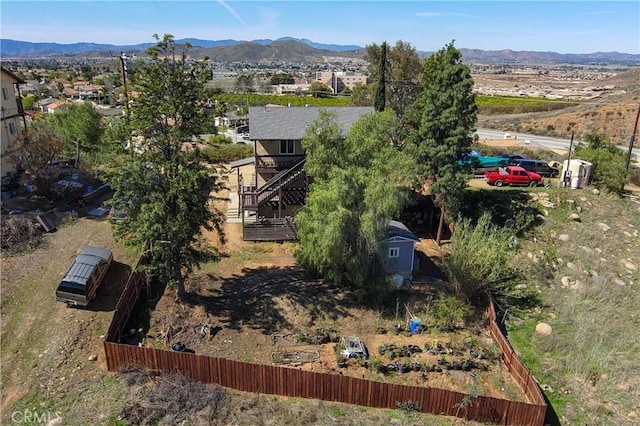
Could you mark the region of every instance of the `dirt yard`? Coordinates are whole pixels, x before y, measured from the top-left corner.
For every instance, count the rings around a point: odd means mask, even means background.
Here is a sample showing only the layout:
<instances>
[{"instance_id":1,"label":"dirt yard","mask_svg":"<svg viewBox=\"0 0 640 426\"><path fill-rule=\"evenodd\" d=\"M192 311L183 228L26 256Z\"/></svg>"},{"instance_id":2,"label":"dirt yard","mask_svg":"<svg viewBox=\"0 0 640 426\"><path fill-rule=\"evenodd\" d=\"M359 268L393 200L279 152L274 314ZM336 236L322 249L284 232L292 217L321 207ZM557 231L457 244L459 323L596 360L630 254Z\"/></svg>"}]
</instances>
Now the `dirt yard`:
<instances>
[{"instance_id":1,"label":"dirt yard","mask_svg":"<svg viewBox=\"0 0 640 426\"><path fill-rule=\"evenodd\" d=\"M241 224L228 223L225 227L227 242L222 248L224 255L218 264L207 266L189 278L186 288L190 293L187 303L178 303L173 289L164 289L164 294L153 308L150 315L141 314L126 327L142 331L144 346L170 349L173 343L180 342L197 353L259 363L271 364L284 356L290 358L289 366L311 371L325 372L412 385L436 387L518 400L522 400L523 396L501 363L495 361L497 350L484 330L477 328L470 332L444 333L432 328L418 334L402 333L397 335L393 327L397 324L408 330L411 315L417 316L429 325L429 302L439 290L437 283L429 283L432 274L419 275L419 285L396 292L392 300L381 301L375 306L365 306L356 302L355 297L321 281L309 279L295 266L294 244L258 243L243 242L241 236ZM367 369L364 363L349 359L348 366L338 366L334 342L311 344L299 342L324 332L339 336L357 336L365 343L372 359L386 366L396 363L421 363L423 371L381 373ZM473 358L476 367L465 371L432 371L447 362L460 364L471 359L465 341L484 354L482 359ZM379 348L385 344L394 344L398 347L415 344L422 352L395 359L380 355ZM422 240L417 247L437 265L442 249L431 240ZM425 350L439 344L443 351L432 354ZM143 303L138 312L147 312Z\"/></svg>"}]
</instances>

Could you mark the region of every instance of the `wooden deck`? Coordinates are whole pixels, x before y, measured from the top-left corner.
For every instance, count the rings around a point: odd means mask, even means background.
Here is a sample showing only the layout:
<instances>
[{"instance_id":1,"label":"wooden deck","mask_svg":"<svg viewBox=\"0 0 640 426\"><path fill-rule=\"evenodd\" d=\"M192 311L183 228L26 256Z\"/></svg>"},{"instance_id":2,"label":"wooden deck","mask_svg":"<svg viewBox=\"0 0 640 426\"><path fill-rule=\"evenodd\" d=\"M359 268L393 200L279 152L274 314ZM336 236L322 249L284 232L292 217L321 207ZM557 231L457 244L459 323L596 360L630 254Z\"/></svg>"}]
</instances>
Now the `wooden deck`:
<instances>
[{"instance_id":1,"label":"wooden deck","mask_svg":"<svg viewBox=\"0 0 640 426\"><path fill-rule=\"evenodd\" d=\"M253 223L245 223L243 229L243 239L246 241L291 241L297 239L297 233L292 218L274 218L268 219L264 218L258 220Z\"/></svg>"}]
</instances>

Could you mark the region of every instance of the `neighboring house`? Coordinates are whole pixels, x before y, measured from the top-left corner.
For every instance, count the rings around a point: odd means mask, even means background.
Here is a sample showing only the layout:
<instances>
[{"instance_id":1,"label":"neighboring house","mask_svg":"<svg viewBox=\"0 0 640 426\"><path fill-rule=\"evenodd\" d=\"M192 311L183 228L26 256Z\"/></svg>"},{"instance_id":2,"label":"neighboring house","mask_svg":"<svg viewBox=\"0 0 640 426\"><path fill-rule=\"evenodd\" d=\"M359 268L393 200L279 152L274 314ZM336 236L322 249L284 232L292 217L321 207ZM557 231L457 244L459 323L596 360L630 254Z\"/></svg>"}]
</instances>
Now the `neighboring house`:
<instances>
[{"instance_id":1,"label":"neighboring house","mask_svg":"<svg viewBox=\"0 0 640 426\"><path fill-rule=\"evenodd\" d=\"M245 240L256 241L277 241L292 240L296 238L293 216L306 200L309 183L304 167L306 157L301 142L308 126L319 118L321 109L335 112L335 120L345 134L362 115L375 111L372 107L250 107L249 112L250 132L254 147L254 173L251 182L246 182L241 178L238 185L241 189L240 204L243 220L243 236Z\"/></svg>"},{"instance_id":2,"label":"neighboring house","mask_svg":"<svg viewBox=\"0 0 640 426\"><path fill-rule=\"evenodd\" d=\"M338 72L316 72L316 80L325 84L331 88L334 93L339 93L343 91L345 87L351 89L352 91L357 84L366 84L367 80L366 75L350 71L342 71Z\"/></svg>"},{"instance_id":3,"label":"neighboring house","mask_svg":"<svg viewBox=\"0 0 640 426\"><path fill-rule=\"evenodd\" d=\"M84 82L75 82L72 88L78 91L78 98L81 100L95 100L99 102L101 101L101 93L104 86L98 85L94 85L90 83Z\"/></svg>"},{"instance_id":4,"label":"neighboring house","mask_svg":"<svg viewBox=\"0 0 640 426\"><path fill-rule=\"evenodd\" d=\"M67 101L56 100L56 101L48 104L42 107L43 112L50 114L53 114L60 111L69 105Z\"/></svg>"},{"instance_id":5,"label":"neighboring house","mask_svg":"<svg viewBox=\"0 0 640 426\"><path fill-rule=\"evenodd\" d=\"M1 150L0 154L1 160L1 176L3 177L16 170L16 166L5 154L9 148L26 128L26 122L25 115L20 94L19 85L26 82L5 68L1 68L1 119L1 133L0 142Z\"/></svg>"},{"instance_id":6,"label":"neighboring house","mask_svg":"<svg viewBox=\"0 0 640 426\"><path fill-rule=\"evenodd\" d=\"M389 223L388 237L379 250L379 254L386 273L395 276L402 276L400 284L406 279L411 280L413 272L419 270L419 262L415 250L415 244L420 241L417 236L412 232L401 222L392 219Z\"/></svg>"}]
</instances>

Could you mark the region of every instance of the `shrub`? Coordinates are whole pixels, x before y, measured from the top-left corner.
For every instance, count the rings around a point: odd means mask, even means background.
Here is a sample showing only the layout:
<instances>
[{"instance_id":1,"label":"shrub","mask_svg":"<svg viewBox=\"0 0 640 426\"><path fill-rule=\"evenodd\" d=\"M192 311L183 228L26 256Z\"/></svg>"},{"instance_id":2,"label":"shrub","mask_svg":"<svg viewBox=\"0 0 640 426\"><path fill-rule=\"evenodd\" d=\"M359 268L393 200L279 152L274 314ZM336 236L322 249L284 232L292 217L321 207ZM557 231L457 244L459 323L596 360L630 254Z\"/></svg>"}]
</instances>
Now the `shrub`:
<instances>
[{"instance_id":1,"label":"shrub","mask_svg":"<svg viewBox=\"0 0 640 426\"><path fill-rule=\"evenodd\" d=\"M596 186L607 190L611 192L620 193L623 189L626 181L625 158L625 153L613 144L609 143L604 136L597 134L591 134L584 137L588 143L588 147L580 146L576 149L576 156L593 164L592 177L592 183Z\"/></svg>"},{"instance_id":2,"label":"shrub","mask_svg":"<svg viewBox=\"0 0 640 426\"><path fill-rule=\"evenodd\" d=\"M512 244L513 231L497 227L491 223L491 214L485 211L475 225L468 219L462 219L457 221L450 245L450 254L443 259L443 266L455 295L465 302L491 289L495 284L509 279L515 275L513 270L507 266L515 253Z\"/></svg>"},{"instance_id":3,"label":"shrub","mask_svg":"<svg viewBox=\"0 0 640 426\"><path fill-rule=\"evenodd\" d=\"M203 153L211 163L227 163L249 157L253 156L253 146L242 144L226 144L223 145L205 148L203 149Z\"/></svg>"},{"instance_id":4,"label":"shrub","mask_svg":"<svg viewBox=\"0 0 640 426\"><path fill-rule=\"evenodd\" d=\"M219 145L232 144L232 141L233 142L231 138L222 134L215 134L217 135L212 135L207 139L207 143L210 145Z\"/></svg>"},{"instance_id":5,"label":"shrub","mask_svg":"<svg viewBox=\"0 0 640 426\"><path fill-rule=\"evenodd\" d=\"M472 310L470 306L459 298L451 295L442 294L435 302L434 305L433 315L437 323L437 327L444 331L452 331L463 326L464 326L465 320L470 314Z\"/></svg>"},{"instance_id":6,"label":"shrub","mask_svg":"<svg viewBox=\"0 0 640 426\"><path fill-rule=\"evenodd\" d=\"M405 401L399 401L396 403L398 408L399 409L407 414L421 412L422 408L420 404L417 402L411 400L407 400Z\"/></svg>"}]
</instances>

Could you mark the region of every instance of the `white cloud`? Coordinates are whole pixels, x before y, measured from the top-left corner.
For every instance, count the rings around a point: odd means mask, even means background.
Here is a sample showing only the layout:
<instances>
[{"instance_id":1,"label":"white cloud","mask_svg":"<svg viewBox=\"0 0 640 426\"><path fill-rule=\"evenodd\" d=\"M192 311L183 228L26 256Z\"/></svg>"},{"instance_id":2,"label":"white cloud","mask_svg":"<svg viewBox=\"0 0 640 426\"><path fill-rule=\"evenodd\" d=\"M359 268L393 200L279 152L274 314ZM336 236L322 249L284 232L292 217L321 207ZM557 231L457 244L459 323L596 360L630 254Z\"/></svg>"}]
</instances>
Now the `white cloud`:
<instances>
[{"instance_id":1,"label":"white cloud","mask_svg":"<svg viewBox=\"0 0 640 426\"><path fill-rule=\"evenodd\" d=\"M217 2L231 14L243 25L245 26L247 25L236 11L229 5L223 0L217 0Z\"/></svg>"}]
</instances>

